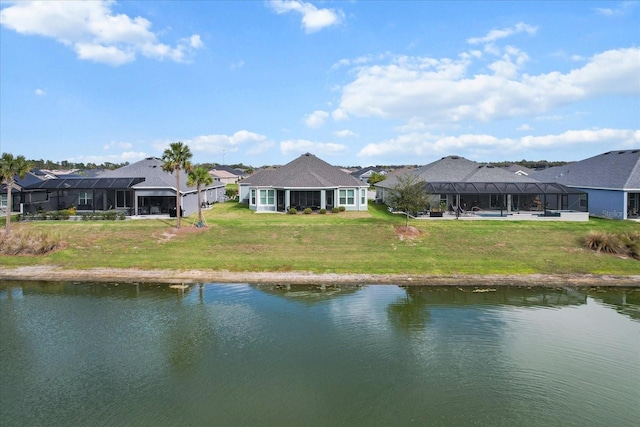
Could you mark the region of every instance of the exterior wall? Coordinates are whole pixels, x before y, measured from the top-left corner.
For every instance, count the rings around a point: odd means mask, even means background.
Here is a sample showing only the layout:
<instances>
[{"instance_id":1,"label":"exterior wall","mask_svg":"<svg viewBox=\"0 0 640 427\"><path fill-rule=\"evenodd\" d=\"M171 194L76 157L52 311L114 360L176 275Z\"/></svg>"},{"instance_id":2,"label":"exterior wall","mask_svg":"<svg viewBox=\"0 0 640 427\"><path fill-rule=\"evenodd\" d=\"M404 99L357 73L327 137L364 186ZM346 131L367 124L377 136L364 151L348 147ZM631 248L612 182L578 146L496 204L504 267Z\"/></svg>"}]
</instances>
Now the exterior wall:
<instances>
[{"instance_id":1,"label":"exterior wall","mask_svg":"<svg viewBox=\"0 0 640 427\"><path fill-rule=\"evenodd\" d=\"M302 188L290 189L280 189L240 186L240 201L248 204L251 210L263 212L277 212L277 195L278 191L285 191L285 206L290 207L291 191L317 191L321 193L320 208L328 208L326 200L328 192L333 195L333 207L344 206L346 211L368 211L367 188L352 187L335 189L306 189ZM261 191L267 191L267 197L262 197ZM269 195L268 191L273 191L273 200ZM255 190L255 197L252 195Z\"/></svg>"},{"instance_id":2,"label":"exterior wall","mask_svg":"<svg viewBox=\"0 0 640 427\"><path fill-rule=\"evenodd\" d=\"M613 190L603 190L580 188L584 191L588 193L588 207L589 213L593 216L611 219L617 219L619 220L626 219L626 209L627 203L625 191Z\"/></svg>"},{"instance_id":3,"label":"exterior wall","mask_svg":"<svg viewBox=\"0 0 640 427\"><path fill-rule=\"evenodd\" d=\"M239 202L249 204L249 198L250 190L249 192L250 186L246 185L239 184L238 188Z\"/></svg>"}]
</instances>

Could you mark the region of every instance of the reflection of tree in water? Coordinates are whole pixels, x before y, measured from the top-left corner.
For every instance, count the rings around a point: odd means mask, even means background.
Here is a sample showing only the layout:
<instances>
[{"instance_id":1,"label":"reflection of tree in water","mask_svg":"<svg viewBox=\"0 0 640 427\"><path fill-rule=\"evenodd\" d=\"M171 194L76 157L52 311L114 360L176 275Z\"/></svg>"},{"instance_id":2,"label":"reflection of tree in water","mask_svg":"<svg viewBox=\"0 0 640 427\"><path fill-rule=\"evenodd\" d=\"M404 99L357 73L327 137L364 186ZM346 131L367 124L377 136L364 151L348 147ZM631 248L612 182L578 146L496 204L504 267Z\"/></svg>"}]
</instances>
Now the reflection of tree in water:
<instances>
[{"instance_id":1,"label":"reflection of tree in water","mask_svg":"<svg viewBox=\"0 0 640 427\"><path fill-rule=\"evenodd\" d=\"M640 288L593 288L588 291L589 297L615 309L619 313L635 320L640 320Z\"/></svg>"},{"instance_id":2,"label":"reflection of tree in water","mask_svg":"<svg viewBox=\"0 0 640 427\"><path fill-rule=\"evenodd\" d=\"M201 358L208 353L207 348L215 344L215 328L207 305L203 303L202 292L202 284L190 286L182 289L176 288L177 302L174 312L170 313L166 323L168 360L171 366L176 369L185 371L194 369ZM198 286L198 295L184 295Z\"/></svg>"},{"instance_id":3,"label":"reflection of tree in water","mask_svg":"<svg viewBox=\"0 0 640 427\"><path fill-rule=\"evenodd\" d=\"M387 312L390 322L400 330L407 332L420 331L426 329L426 324L430 321L431 315L427 308L427 300L422 297L420 288L412 287L404 288L406 295L395 302L390 304L387 308Z\"/></svg>"}]
</instances>

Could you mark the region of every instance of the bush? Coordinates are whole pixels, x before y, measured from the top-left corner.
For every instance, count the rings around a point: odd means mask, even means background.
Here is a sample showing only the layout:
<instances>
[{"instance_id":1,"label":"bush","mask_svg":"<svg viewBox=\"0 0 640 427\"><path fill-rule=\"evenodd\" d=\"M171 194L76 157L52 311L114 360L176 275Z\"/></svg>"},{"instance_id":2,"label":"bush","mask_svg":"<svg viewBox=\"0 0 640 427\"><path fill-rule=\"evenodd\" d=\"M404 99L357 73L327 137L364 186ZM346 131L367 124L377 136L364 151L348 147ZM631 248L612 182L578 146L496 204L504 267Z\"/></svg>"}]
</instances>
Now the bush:
<instances>
[{"instance_id":1,"label":"bush","mask_svg":"<svg viewBox=\"0 0 640 427\"><path fill-rule=\"evenodd\" d=\"M619 235L609 233L597 232L590 232L587 236L583 238L582 244L593 251L606 253L631 257L635 259L640 259L640 233L635 232Z\"/></svg>"},{"instance_id":2,"label":"bush","mask_svg":"<svg viewBox=\"0 0 640 427\"><path fill-rule=\"evenodd\" d=\"M319 214L326 214L327 212L328 211L324 208L322 208L321 210L320 208Z\"/></svg>"},{"instance_id":3,"label":"bush","mask_svg":"<svg viewBox=\"0 0 640 427\"><path fill-rule=\"evenodd\" d=\"M288 212L288 214L294 215L297 214L297 209L295 208L290 208Z\"/></svg>"},{"instance_id":4,"label":"bush","mask_svg":"<svg viewBox=\"0 0 640 427\"><path fill-rule=\"evenodd\" d=\"M43 255L63 247L64 243L60 239L58 234L41 231L15 231L7 237L3 234L0 235L0 254L7 255Z\"/></svg>"},{"instance_id":5,"label":"bush","mask_svg":"<svg viewBox=\"0 0 640 427\"><path fill-rule=\"evenodd\" d=\"M340 212L344 212L346 210L345 206L339 206L339 210Z\"/></svg>"},{"instance_id":6,"label":"bush","mask_svg":"<svg viewBox=\"0 0 640 427\"><path fill-rule=\"evenodd\" d=\"M339 213L340 211L341 210L337 207L335 207L332 209L332 213Z\"/></svg>"},{"instance_id":7,"label":"bush","mask_svg":"<svg viewBox=\"0 0 640 427\"><path fill-rule=\"evenodd\" d=\"M312 209L308 207L304 209L303 213L308 215L309 214L313 213L312 212Z\"/></svg>"}]
</instances>

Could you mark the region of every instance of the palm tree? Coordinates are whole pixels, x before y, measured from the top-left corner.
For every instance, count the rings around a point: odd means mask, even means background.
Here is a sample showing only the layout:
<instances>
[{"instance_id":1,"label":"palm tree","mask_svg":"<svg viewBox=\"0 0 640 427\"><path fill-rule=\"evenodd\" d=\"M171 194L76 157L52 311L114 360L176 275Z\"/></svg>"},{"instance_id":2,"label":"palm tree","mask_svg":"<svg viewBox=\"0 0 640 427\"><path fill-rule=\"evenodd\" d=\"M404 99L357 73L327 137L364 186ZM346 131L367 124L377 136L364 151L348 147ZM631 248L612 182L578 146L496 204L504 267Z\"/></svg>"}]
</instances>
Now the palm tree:
<instances>
[{"instance_id":1,"label":"palm tree","mask_svg":"<svg viewBox=\"0 0 640 427\"><path fill-rule=\"evenodd\" d=\"M5 235L9 237L10 231L10 226L12 202L12 188L15 182L15 176L18 176L23 179L27 173L31 169L31 165L26 160L24 156L19 156L15 157L9 153L3 153L0 162L0 182L6 183L7 193L7 201L6 218Z\"/></svg>"},{"instance_id":2,"label":"palm tree","mask_svg":"<svg viewBox=\"0 0 640 427\"><path fill-rule=\"evenodd\" d=\"M180 182L180 171L183 170L187 171L191 169L191 165L190 161L192 154L188 146L180 142L175 142L170 144L170 147L163 152L162 160L164 161L163 170L176 174L176 206L177 228L180 228L181 224Z\"/></svg>"},{"instance_id":3,"label":"palm tree","mask_svg":"<svg viewBox=\"0 0 640 427\"><path fill-rule=\"evenodd\" d=\"M206 168L200 166L196 167L189 171L188 176L188 185L191 186L195 185L197 187L198 207L198 217L199 223L197 224L201 227L203 222L202 217L201 189L202 185L210 185L213 181L213 179Z\"/></svg>"}]
</instances>

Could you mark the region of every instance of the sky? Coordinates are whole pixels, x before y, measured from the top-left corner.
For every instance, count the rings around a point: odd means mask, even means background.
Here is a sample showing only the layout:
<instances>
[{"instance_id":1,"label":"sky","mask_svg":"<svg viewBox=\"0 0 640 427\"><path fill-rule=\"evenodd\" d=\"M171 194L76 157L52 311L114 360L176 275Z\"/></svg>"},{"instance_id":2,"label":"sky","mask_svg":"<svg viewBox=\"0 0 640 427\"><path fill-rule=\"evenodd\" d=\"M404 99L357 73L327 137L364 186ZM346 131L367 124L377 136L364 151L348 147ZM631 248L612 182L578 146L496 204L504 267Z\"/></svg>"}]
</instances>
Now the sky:
<instances>
[{"instance_id":1,"label":"sky","mask_svg":"<svg viewBox=\"0 0 640 427\"><path fill-rule=\"evenodd\" d=\"M256 167L286 163L308 152L336 166L423 165L453 154L480 162L529 160L576 161L609 151L640 148L640 1L494 1L215 1L0 1L0 151L35 159L89 163L131 163L150 156L160 157L171 142L181 141L191 148L194 163L242 163Z\"/></svg>"}]
</instances>

